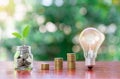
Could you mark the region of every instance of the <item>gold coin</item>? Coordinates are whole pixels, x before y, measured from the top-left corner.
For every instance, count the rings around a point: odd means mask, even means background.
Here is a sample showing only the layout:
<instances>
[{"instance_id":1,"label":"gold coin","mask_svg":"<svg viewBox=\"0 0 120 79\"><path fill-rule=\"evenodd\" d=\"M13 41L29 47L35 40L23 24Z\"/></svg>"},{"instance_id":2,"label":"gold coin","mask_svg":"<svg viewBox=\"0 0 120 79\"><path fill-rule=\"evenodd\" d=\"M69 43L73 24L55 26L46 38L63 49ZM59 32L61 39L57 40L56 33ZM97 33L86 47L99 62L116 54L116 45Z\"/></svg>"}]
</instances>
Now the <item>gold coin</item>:
<instances>
[{"instance_id":1,"label":"gold coin","mask_svg":"<svg viewBox=\"0 0 120 79\"><path fill-rule=\"evenodd\" d=\"M67 61L76 61L76 54L74 53L67 53Z\"/></svg>"},{"instance_id":2,"label":"gold coin","mask_svg":"<svg viewBox=\"0 0 120 79\"><path fill-rule=\"evenodd\" d=\"M54 61L61 61L62 63L63 59L64 58L54 58Z\"/></svg>"},{"instance_id":3,"label":"gold coin","mask_svg":"<svg viewBox=\"0 0 120 79\"><path fill-rule=\"evenodd\" d=\"M42 63L41 66L41 70L49 70L49 64L47 63Z\"/></svg>"}]
</instances>

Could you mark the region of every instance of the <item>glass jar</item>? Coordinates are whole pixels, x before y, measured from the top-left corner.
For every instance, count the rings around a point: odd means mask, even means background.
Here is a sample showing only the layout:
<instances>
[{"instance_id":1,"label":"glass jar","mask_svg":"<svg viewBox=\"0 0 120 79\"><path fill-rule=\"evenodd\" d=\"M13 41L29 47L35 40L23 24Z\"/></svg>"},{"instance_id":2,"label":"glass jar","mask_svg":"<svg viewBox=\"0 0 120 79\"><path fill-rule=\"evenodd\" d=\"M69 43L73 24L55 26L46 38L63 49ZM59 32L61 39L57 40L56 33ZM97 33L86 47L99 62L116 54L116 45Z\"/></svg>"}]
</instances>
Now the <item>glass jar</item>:
<instances>
[{"instance_id":1,"label":"glass jar","mask_svg":"<svg viewBox=\"0 0 120 79\"><path fill-rule=\"evenodd\" d=\"M16 52L14 56L14 66L15 70L32 70L33 66L33 56L31 52L31 47L29 46L17 46L17 48Z\"/></svg>"}]
</instances>

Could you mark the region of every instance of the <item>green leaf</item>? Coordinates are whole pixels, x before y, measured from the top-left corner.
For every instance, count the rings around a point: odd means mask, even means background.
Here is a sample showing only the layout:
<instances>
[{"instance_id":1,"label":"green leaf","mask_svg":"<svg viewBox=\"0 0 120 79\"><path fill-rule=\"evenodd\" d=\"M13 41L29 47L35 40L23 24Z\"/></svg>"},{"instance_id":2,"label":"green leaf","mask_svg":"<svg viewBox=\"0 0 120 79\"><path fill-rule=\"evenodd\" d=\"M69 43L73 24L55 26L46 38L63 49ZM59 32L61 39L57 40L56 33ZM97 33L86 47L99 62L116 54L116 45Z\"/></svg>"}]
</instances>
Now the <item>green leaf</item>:
<instances>
[{"instance_id":1,"label":"green leaf","mask_svg":"<svg viewBox=\"0 0 120 79\"><path fill-rule=\"evenodd\" d=\"M11 34L13 35L17 38L21 39L22 37L19 33L15 32Z\"/></svg>"},{"instance_id":2,"label":"green leaf","mask_svg":"<svg viewBox=\"0 0 120 79\"><path fill-rule=\"evenodd\" d=\"M27 37L30 30L30 27L31 26L27 25L26 26L23 30L22 34L23 38Z\"/></svg>"}]
</instances>

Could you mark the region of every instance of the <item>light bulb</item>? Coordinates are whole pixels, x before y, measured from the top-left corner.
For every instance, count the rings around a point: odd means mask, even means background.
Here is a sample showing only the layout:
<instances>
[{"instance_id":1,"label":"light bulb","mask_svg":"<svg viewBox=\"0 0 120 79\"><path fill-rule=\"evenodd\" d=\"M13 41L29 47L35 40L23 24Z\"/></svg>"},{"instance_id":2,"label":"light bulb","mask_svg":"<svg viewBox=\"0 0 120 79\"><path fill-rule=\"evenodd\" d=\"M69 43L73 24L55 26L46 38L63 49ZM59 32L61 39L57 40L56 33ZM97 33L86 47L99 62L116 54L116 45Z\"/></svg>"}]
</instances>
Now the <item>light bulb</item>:
<instances>
[{"instance_id":1,"label":"light bulb","mask_svg":"<svg viewBox=\"0 0 120 79\"><path fill-rule=\"evenodd\" d=\"M97 30L97 29L90 27L92 28L87 28L81 32L79 39L79 41L81 45L82 49L83 48L85 60L85 65L90 69L95 65L95 61L97 54L97 52L98 50L105 38L104 34Z\"/></svg>"}]
</instances>

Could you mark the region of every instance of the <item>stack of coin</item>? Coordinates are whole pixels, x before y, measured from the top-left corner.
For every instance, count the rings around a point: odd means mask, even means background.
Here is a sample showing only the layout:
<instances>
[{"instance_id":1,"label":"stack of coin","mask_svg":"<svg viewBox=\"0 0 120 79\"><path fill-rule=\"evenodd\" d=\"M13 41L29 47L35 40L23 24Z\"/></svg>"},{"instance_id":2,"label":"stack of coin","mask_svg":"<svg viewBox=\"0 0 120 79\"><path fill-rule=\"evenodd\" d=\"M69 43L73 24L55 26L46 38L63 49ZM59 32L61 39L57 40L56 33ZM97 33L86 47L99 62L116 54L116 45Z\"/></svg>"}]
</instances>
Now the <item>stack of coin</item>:
<instances>
[{"instance_id":1,"label":"stack of coin","mask_svg":"<svg viewBox=\"0 0 120 79\"><path fill-rule=\"evenodd\" d=\"M41 70L49 70L49 64L47 63L42 63L41 66Z\"/></svg>"},{"instance_id":2,"label":"stack of coin","mask_svg":"<svg viewBox=\"0 0 120 79\"><path fill-rule=\"evenodd\" d=\"M67 65L68 69L75 69L76 67L76 62L75 64L76 60L76 54L74 53L67 53Z\"/></svg>"},{"instance_id":3,"label":"stack of coin","mask_svg":"<svg viewBox=\"0 0 120 79\"><path fill-rule=\"evenodd\" d=\"M54 64L55 70L62 70L63 68L63 58L54 58Z\"/></svg>"}]
</instances>

